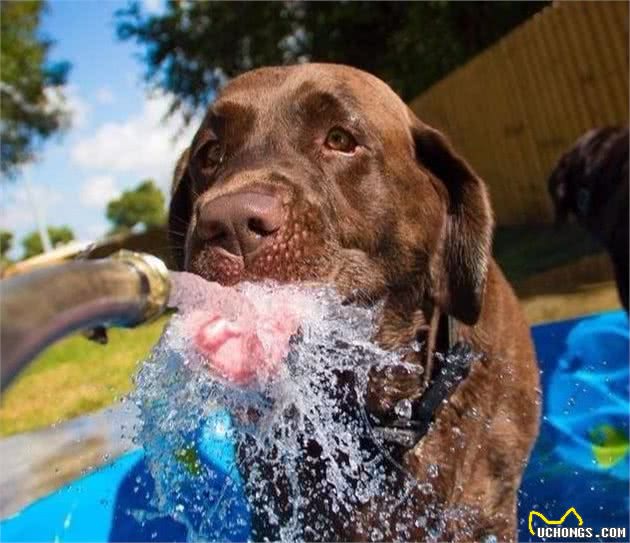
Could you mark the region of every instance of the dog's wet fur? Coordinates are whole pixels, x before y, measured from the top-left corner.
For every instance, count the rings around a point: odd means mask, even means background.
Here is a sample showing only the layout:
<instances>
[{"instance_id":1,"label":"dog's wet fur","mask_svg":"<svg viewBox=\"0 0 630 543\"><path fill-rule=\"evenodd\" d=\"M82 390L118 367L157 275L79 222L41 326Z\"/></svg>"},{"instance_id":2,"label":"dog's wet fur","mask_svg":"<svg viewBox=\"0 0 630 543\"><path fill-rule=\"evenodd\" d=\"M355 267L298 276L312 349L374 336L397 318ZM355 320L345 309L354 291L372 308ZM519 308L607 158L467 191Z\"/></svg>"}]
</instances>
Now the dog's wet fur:
<instances>
[{"instance_id":1,"label":"dog's wet fur","mask_svg":"<svg viewBox=\"0 0 630 543\"><path fill-rule=\"evenodd\" d=\"M169 228L179 267L223 284L270 279L282 282L313 281L334 285L348 300L364 303L384 301L384 310L376 340L387 349L406 347L442 313L456 320L456 341L466 343L483 356L451 397L436 411L435 420L424 437L403 455L402 464L422 483L431 475L432 492L408 503L419 518L429 509L444 511L439 540L470 541L493 535L500 541L516 539L517 492L539 425L539 376L529 329L513 292L490 254L493 219L487 190L483 182L440 132L421 122L385 83L364 71L341 65L306 64L297 66L260 68L230 81L210 107L196 135L176 167L171 204ZM423 385L396 373L373 379L370 385L373 411L386 410ZM262 224L245 233L216 224L217 200L233 203L245 193L253 213L262 213ZM355 527L338 531L337 540L365 540L377 518L358 512ZM427 539L427 526L407 526L415 541ZM255 533L256 539L274 538L260 525ZM384 538L396 539L395 533L383 526ZM449 510L467 511L465 515L448 515ZM419 355L415 362L424 366L427 360Z\"/></svg>"}]
</instances>

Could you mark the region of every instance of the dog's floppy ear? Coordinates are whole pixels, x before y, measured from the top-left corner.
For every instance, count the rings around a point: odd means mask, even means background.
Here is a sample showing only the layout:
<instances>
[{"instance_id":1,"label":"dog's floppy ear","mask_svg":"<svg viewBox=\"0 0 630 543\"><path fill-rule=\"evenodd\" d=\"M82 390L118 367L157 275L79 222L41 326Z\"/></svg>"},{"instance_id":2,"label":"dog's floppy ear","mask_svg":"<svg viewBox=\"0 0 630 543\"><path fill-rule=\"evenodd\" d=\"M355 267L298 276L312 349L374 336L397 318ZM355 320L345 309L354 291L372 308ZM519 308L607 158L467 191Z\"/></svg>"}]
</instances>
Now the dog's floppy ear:
<instances>
[{"instance_id":1,"label":"dog's floppy ear","mask_svg":"<svg viewBox=\"0 0 630 543\"><path fill-rule=\"evenodd\" d=\"M186 235L192 212L191 185L191 181L189 171L189 158L190 152L188 147L181 155L177 162L174 173L171 189L171 198L170 202L168 226L169 230L169 242L171 246L174 260L176 265L180 270L184 268Z\"/></svg>"},{"instance_id":2,"label":"dog's floppy ear","mask_svg":"<svg viewBox=\"0 0 630 543\"><path fill-rule=\"evenodd\" d=\"M473 324L478 320L484 295L491 252L493 217L486 186L470 167L454 150L443 134L421 122L413 115L412 131L417 161L435 177L445 188L448 195L448 202L444 244L437 264L439 279L437 301L443 311L467 324Z\"/></svg>"}]
</instances>

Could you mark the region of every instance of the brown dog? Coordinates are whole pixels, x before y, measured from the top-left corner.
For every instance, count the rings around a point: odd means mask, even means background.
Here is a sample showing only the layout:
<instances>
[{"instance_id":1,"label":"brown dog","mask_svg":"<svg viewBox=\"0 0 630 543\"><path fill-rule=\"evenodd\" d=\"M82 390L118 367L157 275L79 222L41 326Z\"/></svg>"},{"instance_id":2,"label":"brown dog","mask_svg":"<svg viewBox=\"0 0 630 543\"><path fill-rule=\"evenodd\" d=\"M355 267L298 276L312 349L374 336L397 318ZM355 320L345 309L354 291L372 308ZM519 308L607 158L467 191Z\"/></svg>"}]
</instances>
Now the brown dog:
<instances>
[{"instance_id":1,"label":"brown dog","mask_svg":"<svg viewBox=\"0 0 630 543\"><path fill-rule=\"evenodd\" d=\"M628 127L607 127L589 131L578 139L572 147L560 158L548 181L548 187L555 209L558 222L564 222L569 214L575 215L577 221L607 249L613 264L620 299L627 313L629 306L629 133Z\"/></svg>"},{"instance_id":2,"label":"brown dog","mask_svg":"<svg viewBox=\"0 0 630 543\"><path fill-rule=\"evenodd\" d=\"M376 417L385 417L397 400L419 394L436 376L433 348L439 348L441 316L449 316L454 339L483 355L447 402L441 403L433 414L434 420L423 438L402 453L401 461L420 483L431 478L432 493L399 505L412 511L398 518L420 518L430 508L443 514L430 533L420 521L407 526L405 533L408 539L477 540L491 534L502 540L515 539L517 494L522 474L539 427L539 378L529 330L514 294L491 256L492 215L485 184L453 149L442 134L421 122L385 83L363 71L339 65L311 64L253 70L231 81L210 108L190 147L178 163L170 211L170 229L180 267L226 285L245 280L273 279L281 282L311 280L332 284L349 299L366 303L384 300L385 308L377 339L386 348L401 348L420 337L428 347L414 359L425 375L373 375L369 403ZM379 521L366 511L351 530L339 530L337 540L367 539L370 526ZM384 539L399 539L393 522L379 528ZM259 527L256 538L275 537Z\"/></svg>"}]
</instances>

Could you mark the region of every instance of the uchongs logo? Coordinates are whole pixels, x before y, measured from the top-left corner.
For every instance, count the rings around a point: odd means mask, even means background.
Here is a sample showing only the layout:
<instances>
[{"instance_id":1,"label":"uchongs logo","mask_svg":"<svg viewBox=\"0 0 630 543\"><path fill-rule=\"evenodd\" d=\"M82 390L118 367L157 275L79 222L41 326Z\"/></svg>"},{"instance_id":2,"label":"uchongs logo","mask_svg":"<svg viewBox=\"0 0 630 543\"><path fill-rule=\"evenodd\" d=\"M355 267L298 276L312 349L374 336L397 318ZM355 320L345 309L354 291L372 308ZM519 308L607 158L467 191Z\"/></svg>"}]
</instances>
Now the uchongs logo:
<instances>
[{"instance_id":1,"label":"uchongs logo","mask_svg":"<svg viewBox=\"0 0 630 543\"><path fill-rule=\"evenodd\" d=\"M579 526L583 526L583 519L579 514L574 507L570 507L559 520L552 520L548 519L545 515L537 511L532 510L529 514L528 524L529 530L532 535L536 535L536 534L533 528L533 517L536 516L542 519L546 525L562 525L569 515L572 513L574 514L578 521Z\"/></svg>"},{"instance_id":2,"label":"uchongs logo","mask_svg":"<svg viewBox=\"0 0 630 543\"><path fill-rule=\"evenodd\" d=\"M625 538L627 531L625 527L604 527L595 534L593 528L584 526L584 522L582 517L574 507L569 507L559 520L553 520L548 518L542 513L533 510L529 512L528 525L529 531L532 535L542 539L557 538L566 540L571 539L589 539L593 538L600 539L614 539ZM562 526L565 522L572 514L577 520L578 526ZM544 525L538 526L534 529L533 521L534 517L538 517L543 521Z\"/></svg>"}]
</instances>

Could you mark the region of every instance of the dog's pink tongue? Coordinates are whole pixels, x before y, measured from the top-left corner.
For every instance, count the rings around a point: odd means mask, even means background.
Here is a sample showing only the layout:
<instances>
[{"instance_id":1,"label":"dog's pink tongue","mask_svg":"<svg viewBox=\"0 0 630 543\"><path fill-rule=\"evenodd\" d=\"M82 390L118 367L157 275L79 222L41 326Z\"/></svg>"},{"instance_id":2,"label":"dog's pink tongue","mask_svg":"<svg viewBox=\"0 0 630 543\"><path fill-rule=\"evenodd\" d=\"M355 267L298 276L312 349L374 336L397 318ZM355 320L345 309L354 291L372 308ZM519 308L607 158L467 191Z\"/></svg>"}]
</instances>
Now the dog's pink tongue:
<instances>
[{"instance_id":1,"label":"dog's pink tongue","mask_svg":"<svg viewBox=\"0 0 630 543\"><path fill-rule=\"evenodd\" d=\"M265 316L266 321L262 324L254 322L248 322L243 319L232 321L220 315L213 315L200 326L195 337L195 343L198 349L205 357L210 370L237 385L247 385L254 381L264 381L278 372L281 363L288 351L290 337L297 331L298 319L279 311L277 314Z\"/></svg>"},{"instance_id":2,"label":"dog's pink tongue","mask_svg":"<svg viewBox=\"0 0 630 543\"><path fill-rule=\"evenodd\" d=\"M221 317L214 317L199 328L196 338L197 347L205 356L211 369L226 379L237 384L247 384L256 376L257 368L263 364L262 347L256 335L249 334L236 323L231 322Z\"/></svg>"}]
</instances>

